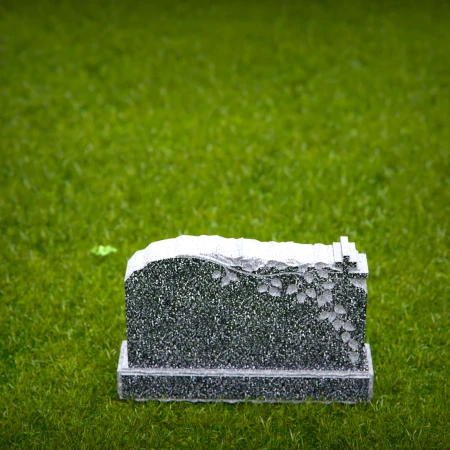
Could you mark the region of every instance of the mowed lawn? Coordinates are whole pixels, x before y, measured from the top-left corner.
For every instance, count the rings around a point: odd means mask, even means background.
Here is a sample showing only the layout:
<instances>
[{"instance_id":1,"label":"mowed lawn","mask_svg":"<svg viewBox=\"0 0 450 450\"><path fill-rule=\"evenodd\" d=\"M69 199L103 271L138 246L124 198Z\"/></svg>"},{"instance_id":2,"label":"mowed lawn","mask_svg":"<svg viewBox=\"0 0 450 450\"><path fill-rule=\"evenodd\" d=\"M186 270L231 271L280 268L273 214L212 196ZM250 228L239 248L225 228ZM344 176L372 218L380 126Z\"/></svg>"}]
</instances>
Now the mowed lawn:
<instances>
[{"instance_id":1,"label":"mowed lawn","mask_svg":"<svg viewBox=\"0 0 450 450\"><path fill-rule=\"evenodd\" d=\"M450 2L328 1L44 1L4 0L0 8L0 449L190 448L257 449L315 448L320 449L450 449L449 364L449 151ZM116 373L120 343L125 338L124 277L127 259L151 242L184 234L206 235L329 244L346 234L367 255L370 269L366 340L371 345L376 373L374 398L370 404L203 404L118 401ZM92 247L109 244L119 250L104 257L92 254Z\"/></svg>"}]
</instances>

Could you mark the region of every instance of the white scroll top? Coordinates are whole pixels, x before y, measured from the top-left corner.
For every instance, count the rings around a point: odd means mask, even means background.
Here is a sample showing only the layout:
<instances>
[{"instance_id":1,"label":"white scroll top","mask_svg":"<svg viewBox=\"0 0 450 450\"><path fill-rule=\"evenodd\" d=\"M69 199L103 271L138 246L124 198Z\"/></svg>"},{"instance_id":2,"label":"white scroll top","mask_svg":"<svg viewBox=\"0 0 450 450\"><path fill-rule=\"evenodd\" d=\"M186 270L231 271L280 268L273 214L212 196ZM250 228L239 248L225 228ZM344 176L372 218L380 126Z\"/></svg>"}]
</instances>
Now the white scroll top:
<instances>
[{"instance_id":1,"label":"white scroll top","mask_svg":"<svg viewBox=\"0 0 450 450\"><path fill-rule=\"evenodd\" d=\"M357 252L355 244L348 241L348 237L341 237L340 242L331 245L317 244L300 244L292 242L261 242L256 240L243 238L237 239L214 236L194 236L184 235L176 238L153 242L146 249L136 252L128 261L125 280L129 278L133 272L141 269L151 262L167 259L183 257L204 259L226 266L241 266L244 270L252 272L264 267L275 267L280 269L307 265L314 266L318 264L330 267L343 262L344 258L350 262L356 263L356 267L351 271L363 274L368 274L366 255Z\"/></svg>"}]
</instances>

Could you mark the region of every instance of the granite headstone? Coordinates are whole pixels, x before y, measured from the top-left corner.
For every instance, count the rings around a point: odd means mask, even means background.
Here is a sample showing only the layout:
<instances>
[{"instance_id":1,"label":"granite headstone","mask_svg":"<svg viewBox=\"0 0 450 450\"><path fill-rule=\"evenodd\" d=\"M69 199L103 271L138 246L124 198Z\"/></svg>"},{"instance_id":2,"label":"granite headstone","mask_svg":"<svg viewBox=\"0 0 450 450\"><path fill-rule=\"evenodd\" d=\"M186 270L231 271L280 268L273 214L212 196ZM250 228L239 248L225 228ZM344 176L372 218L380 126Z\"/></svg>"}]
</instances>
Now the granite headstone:
<instances>
[{"instance_id":1,"label":"granite headstone","mask_svg":"<svg viewBox=\"0 0 450 450\"><path fill-rule=\"evenodd\" d=\"M303 402L307 400L355 403L371 400L374 376L369 345L365 341L368 266L365 254L360 254L345 236L332 245L265 242L247 239L228 239L216 236L181 236L177 238L152 243L144 250L136 252L128 263L125 278L126 324L127 340L122 343L118 371L118 390L120 399L150 400L227 401Z\"/></svg>"}]
</instances>

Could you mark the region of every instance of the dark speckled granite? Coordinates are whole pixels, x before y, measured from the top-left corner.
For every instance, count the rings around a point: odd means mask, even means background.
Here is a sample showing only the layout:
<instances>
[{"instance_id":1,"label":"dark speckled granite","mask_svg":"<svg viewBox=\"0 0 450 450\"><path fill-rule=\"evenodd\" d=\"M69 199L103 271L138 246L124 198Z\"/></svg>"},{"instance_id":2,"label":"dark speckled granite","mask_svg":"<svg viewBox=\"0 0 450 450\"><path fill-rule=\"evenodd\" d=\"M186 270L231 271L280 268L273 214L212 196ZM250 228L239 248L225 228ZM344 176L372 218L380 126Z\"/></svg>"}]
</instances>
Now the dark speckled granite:
<instances>
[{"instance_id":1,"label":"dark speckled granite","mask_svg":"<svg viewBox=\"0 0 450 450\"><path fill-rule=\"evenodd\" d=\"M345 257L341 263L325 267L319 263L308 267L293 266L286 268L264 267L252 272L238 266L227 266L200 258L180 257L153 261L130 275L125 282L127 337L119 373L119 394L121 398L203 401L238 401L246 399L268 401L302 401L308 398L317 400L353 402L369 400L372 394L373 374L370 357L364 344L367 294L365 282L366 273L355 273L355 264ZM286 376L279 376L280 371L291 371ZM181 373L193 369L197 375ZM166 370L162 375L154 369ZM220 376L213 370L223 370ZM236 371L250 371L239 375Z\"/></svg>"}]
</instances>

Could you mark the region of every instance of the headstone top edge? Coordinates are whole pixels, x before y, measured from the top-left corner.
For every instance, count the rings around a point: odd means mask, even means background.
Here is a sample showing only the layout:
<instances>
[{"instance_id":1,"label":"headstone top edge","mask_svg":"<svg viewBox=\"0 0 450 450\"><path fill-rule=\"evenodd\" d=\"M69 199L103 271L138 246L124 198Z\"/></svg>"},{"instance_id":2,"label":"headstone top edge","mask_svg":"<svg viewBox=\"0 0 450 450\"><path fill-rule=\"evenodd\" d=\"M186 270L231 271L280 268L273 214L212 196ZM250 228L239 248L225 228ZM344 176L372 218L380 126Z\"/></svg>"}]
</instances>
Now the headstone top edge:
<instances>
[{"instance_id":1,"label":"headstone top edge","mask_svg":"<svg viewBox=\"0 0 450 450\"><path fill-rule=\"evenodd\" d=\"M136 271L143 269L148 264L156 261L181 257L213 260L224 265L239 265L244 262L251 262L252 270L256 270L261 267L273 265L275 262L284 264L291 267L309 264L323 263L330 266L337 263L342 263L345 255L349 261L357 263L357 272L366 273L367 265L365 254L358 253L354 243L348 243L348 237L342 237L340 242L327 245L319 243L313 244L303 244L291 242L262 242L254 239L242 238L226 238L214 235L202 235L198 236L182 235L177 237L153 242L144 249L136 252L128 261L125 277L125 281Z\"/></svg>"}]
</instances>

